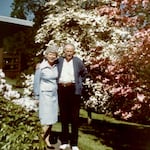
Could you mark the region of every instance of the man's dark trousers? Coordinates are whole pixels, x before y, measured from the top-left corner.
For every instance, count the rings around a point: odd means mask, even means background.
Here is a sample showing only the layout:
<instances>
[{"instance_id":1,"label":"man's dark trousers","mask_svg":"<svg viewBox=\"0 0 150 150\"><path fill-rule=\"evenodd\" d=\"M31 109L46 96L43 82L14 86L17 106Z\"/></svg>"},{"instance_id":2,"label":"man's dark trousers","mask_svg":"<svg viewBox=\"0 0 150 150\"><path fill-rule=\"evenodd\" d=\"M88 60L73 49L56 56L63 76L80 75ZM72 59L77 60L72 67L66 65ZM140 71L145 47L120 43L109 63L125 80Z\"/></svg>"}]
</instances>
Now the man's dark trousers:
<instances>
[{"instance_id":1,"label":"man's dark trousers","mask_svg":"<svg viewBox=\"0 0 150 150\"><path fill-rule=\"evenodd\" d=\"M78 134L79 118L80 100L80 95L75 95L75 87L74 85L70 86L66 86L66 87L59 85L58 90L59 103L60 111L60 117L62 125L62 133L61 140L62 144L68 144L70 139L70 145L73 146L77 146L78 144ZM71 134L69 134L69 124L71 124Z\"/></svg>"}]
</instances>

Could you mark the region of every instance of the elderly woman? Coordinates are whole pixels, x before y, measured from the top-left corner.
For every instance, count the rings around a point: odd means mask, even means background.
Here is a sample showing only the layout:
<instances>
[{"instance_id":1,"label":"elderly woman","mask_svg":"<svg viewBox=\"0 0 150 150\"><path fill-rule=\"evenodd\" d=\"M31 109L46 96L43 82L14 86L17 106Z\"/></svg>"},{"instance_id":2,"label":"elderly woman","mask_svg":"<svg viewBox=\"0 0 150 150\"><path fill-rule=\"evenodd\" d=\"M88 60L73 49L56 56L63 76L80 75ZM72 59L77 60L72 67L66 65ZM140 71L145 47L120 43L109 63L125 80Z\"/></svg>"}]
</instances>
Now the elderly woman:
<instances>
[{"instance_id":1,"label":"elderly woman","mask_svg":"<svg viewBox=\"0 0 150 150\"><path fill-rule=\"evenodd\" d=\"M58 48L55 46L48 46L44 53L45 57L45 58L38 66L36 69L35 73L34 82L34 93L37 100L38 98L39 102L39 118L42 126L43 132L43 137L46 143L48 148L54 149L54 147L50 144L49 139L51 132L52 125L58 121L58 105L57 86L57 82L58 74L56 62L57 58L57 52Z\"/></svg>"}]
</instances>

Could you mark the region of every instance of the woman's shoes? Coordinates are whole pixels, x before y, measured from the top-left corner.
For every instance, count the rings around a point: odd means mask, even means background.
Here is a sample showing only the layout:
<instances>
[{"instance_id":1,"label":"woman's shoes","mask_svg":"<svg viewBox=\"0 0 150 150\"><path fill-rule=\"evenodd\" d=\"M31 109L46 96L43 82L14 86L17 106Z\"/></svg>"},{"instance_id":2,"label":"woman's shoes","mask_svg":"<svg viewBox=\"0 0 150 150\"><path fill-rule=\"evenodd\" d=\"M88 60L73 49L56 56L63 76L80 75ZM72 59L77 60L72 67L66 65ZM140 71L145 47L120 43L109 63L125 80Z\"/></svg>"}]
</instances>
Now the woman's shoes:
<instances>
[{"instance_id":1,"label":"woman's shoes","mask_svg":"<svg viewBox=\"0 0 150 150\"><path fill-rule=\"evenodd\" d=\"M55 149L55 147L53 146L47 146L48 149Z\"/></svg>"}]
</instances>

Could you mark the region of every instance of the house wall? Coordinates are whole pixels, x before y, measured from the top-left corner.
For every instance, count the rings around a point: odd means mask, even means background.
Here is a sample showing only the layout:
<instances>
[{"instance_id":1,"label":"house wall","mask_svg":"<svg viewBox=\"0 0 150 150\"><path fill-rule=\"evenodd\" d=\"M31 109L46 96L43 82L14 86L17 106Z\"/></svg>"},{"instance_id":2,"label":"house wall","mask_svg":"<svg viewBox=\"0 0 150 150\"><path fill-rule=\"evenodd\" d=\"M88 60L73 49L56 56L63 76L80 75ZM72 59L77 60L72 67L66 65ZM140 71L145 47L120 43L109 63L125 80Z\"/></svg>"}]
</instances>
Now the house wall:
<instances>
[{"instance_id":1,"label":"house wall","mask_svg":"<svg viewBox=\"0 0 150 150\"><path fill-rule=\"evenodd\" d=\"M13 53L3 52L3 65L2 63L3 70L6 76L11 78L15 78L19 75L20 71L21 60L20 53Z\"/></svg>"},{"instance_id":2,"label":"house wall","mask_svg":"<svg viewBox=\"0 0 150 150\"><path fill-rule=\"evenodd\" d=\"M3 65L3 48L0 48L0 69L2 69Z\"/></svg>"},{"instance_id":3,"label":"house wall","mask_svg":"<svg viewBox=\"0 0 150 150\"><path fill-rule=\"evenodd\" d=\"M21 65L21 57L19 53L15 54L13 50L10 51L13 53L7 53L5 52L3 42L4 38L11 36L18 32L27 30L28 29L32 28L34 23L31 21L21 19L10 17L0 16L0 70L1 68L7 77L15 78L18 74L19 76Z\"/></svg>"}]
</instances>

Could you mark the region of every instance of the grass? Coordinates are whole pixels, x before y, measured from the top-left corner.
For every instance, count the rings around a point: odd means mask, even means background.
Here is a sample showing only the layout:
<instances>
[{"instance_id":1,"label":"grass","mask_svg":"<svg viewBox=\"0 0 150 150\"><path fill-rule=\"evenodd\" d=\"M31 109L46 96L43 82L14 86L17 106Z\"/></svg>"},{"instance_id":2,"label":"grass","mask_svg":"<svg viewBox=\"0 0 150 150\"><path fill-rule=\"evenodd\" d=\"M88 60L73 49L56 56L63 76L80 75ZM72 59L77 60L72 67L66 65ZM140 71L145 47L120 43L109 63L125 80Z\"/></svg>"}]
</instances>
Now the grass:
<instances>
[{"instance_id":1,"label":"grass","mask_svg":"<svg viewBox=\"0 0 150 150\"><path fill-rule=\"evenodd\" d=\"M80 112L80 118L81 122L79 131L79 146L81 150L112 150L112 148L106 145L103 145L95 135L84 133L83 130L84 129L86 128L87 132L89 130L91 130L91 126L89 124L88 126L87 119L87 112L85 110L81 109ZM59 122L54 125L53 126L52 131L53 129L54 136L60 136L61 130L61 123Z\"/></svg>"},{"instance_id":2,"label":"grass","mask_svg":"<svg viewBox=\"0 0 150 150\"><path fill-rule=\"evenodd\" d=\"M18 88L18 84L22 84L18 82L22 82L18 79L18 80L6 77L5 78L7 83L11 85L12 85L13 90L17 90L18 92L22 94L23 92L23 88L19 87Z\"/></svg>"},{"instance_id":3,"label":"grass","mask_svg":"<svg viewBox=\"0 0 150 150\"><path fill-rule=\"evenodd\" d=\"M80 118L79 139L79 146L81 150L149 150L150 148L150 127L149 125L145 125L133 123L117 120L113 118L100 114L92 113L92 121L90 125L88 124L87 119L87 112L81 108L80 113ZM56 134L60 134L61 130L61 128L60 121L53 126L53 131L58 133Z\"/></svg>"},{"instance_id":4,"label":"grass","mask_svg":"<svg viewBox=\"0 0 150 150\"><path fill-rule=\"evenodd\" d=\"M97 146L96 150L110 150L108 149L116 150L149 150L150 148L150 126L146 125L144 125L122 121L117 120L113 118L111 118L101 114L97 114L93 113L93 120L90 126L86 124L85 119L81 118L83 120L81 124L80 130L83 134L92 135L96 137L94 139L96 146L98 141L99 147ZM85 110L81 111L82 116L84 116L85 112L83 111ZM94 150L94 147L92 147L91 150ZM90 142L89 143L89 145L92 145Z\"/></svg>"}]
</instances>

